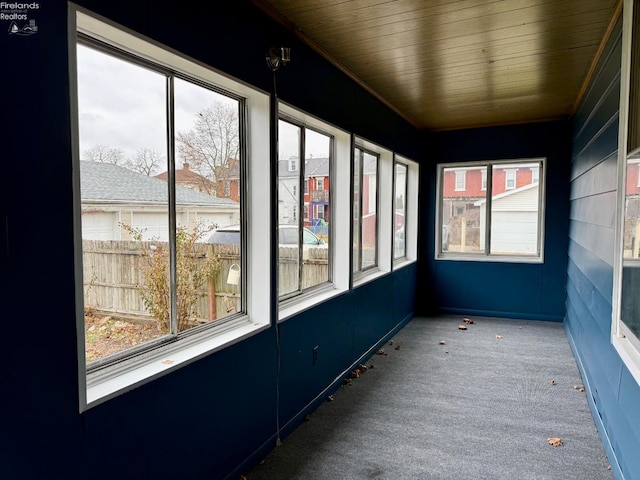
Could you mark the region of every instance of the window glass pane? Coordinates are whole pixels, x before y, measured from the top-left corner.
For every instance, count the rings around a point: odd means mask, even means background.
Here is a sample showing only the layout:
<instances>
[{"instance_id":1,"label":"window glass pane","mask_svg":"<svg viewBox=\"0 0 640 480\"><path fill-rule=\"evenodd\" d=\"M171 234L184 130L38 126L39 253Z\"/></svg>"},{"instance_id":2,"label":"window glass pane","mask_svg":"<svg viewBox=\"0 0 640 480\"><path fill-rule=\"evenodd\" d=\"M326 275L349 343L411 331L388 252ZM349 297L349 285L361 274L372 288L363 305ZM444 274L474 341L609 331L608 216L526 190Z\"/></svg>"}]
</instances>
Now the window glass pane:
<instances>
[{"instance_id":1,"label":"window glass pane","mask_svg":"<svg viewBox=\"0 0 640 480\"><path fill-rule=\"evenodd\" d=\"M623 249L623 265L621 299L621 320L636 337L640 337L640 297L637 293L640 289L640 188L637 182L640 170L640 154L627 157L627 178L625 195Z\"/></svg>"},{"instance_id":2,"label":"window glass pane","mask_svg":"<svg viewBox=\"0 0 640 480\"><path fill-rule=\"evenodd\" d=\"M487 166L469 168L464 171L465 190L458 189L456 180L459 176L460 168L443 168L441 182L442 188L441 216L442 222L442 228L440 245L443 252L458 252L477 253L484 252L484 238L481 234L481 225L484 221L481 215L482 205L486 204L486 179L483 187L483 179L487 178Z\"/></svg>"},{"instance_id":3,"label":"window glass pane","mask_svg":"<svg viewBox=\"0 0 640 480\"><path fill-rule=\"evenodd\" d=\"M296 192L300 189L293 189L300 184L300 171L304 169L293 170L289 168L292 160L299 158L301 150L302 132L300 127L284 121L280 120L279 125L278 197L279 249L279 296L287 295L300 289L300 274L301 266L299 233L296 212L300 204L300 198Z\"/></svg>"},{"instance_id":4,"label":"window glass pane","mask_svg":"<svg viewBox=\"0 0 640 480\"><path fill-rule=\"evenodd\" d=\"M538 255L539 221L539 183L532 176L533 170L539 168L539 163L494 165L492 179L491 224L491 254L530 255ZM481 244L484 249L484 220L481 221ZM480 216L484 219L486 204L482 202Z\"/></svg>"},{"instance_id":5,"label":"window glass pane","mask_svg":"<svg viewBox=\"0 0 640 480\"><path fill-rule=\"evenodd\" d=\"M168 309L168 251L166 247L169 236L168 207L168 187L166 181L153 177L166 167L166 80L164 76L129 62L79 44L77 51L81 211L86 360L90 362L160 337L170 332Z\"/></svg>"},{"instance_id":6,"label":"window glass pane","mask_svg":"<svg viewBox=\"0 0 640 480\"><path fill-rule=\"evenodd\" d=\"M311 185L312 190L305 195L304 201L311 205L312 218L304 222L303 276L302 288L306 288L329 281L329 259L331 246L329 241L331 220L330 215L330 160L331 140L329 136L313 130L305 129L305 175L304 182Z\"/></svg>"},{"instance_id":7,"label":"window glass pane","mask_svg":"<svg viewBox=\"0 0 640 480\"><path fill-rule=\"evenodd\" d=\"M368 268L376 265L377 239L377 181L378 157L365 151L363 155L361 195L362 209L361 231L360 235L361 239L361 263L362 269Z\"/></svg>"},{"instance_id":8,"label":"window glass pane","mask_svg":"<svg viewBox=\"0 0 640 480\"><path fill-rule=\"evenodd\" d=\"M174 102L176 141L176 169L175 173L177 241L177 295L179 331L224 318L229 315L242 311L241 286L242 269L240 216L241 186L239 136L239 101L181 79L174 78Z\"/></svg>"},{"instance_id":9,"label":"window glass pane","mask_svg":"<svg viewBox=\"0 0 640 480\"><path fill-rule=\"evenodd\" d=\"M401 258L406 255L405 238L406 212L407 170L407 166L397 162L395 169L395 209L394 218L394 258Z\"/></svg>"},{"instance_id":10,"label":"window glass pane","mask_svg":"<svg viewBox=\"0 0 640 480\"><path fill-rule=\"evenodd\" d=\"M353 234L353 271L357 272L361 270L361 264L360 260L361 256L360 244L361 232L361 217L362 213L361 208L361 179L362 173L361 169L362 163L362 150L358 148L354 148L353 180L353 224L352 228Z\"/></svg>"}]
</instances>

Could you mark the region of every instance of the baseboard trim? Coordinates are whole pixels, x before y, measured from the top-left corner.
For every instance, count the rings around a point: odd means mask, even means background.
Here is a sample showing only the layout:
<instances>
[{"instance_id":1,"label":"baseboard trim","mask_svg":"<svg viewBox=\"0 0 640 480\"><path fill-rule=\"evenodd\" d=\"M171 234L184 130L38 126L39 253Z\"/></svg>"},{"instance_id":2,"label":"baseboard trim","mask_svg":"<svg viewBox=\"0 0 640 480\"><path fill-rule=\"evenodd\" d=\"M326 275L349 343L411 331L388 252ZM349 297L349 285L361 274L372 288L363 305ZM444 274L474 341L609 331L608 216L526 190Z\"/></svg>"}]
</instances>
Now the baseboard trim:
<instances>
[{"instance_id":1,"label":"baseboard trim","mask_svg":"<svg viewBox=\"0 0 640 480\"><path fill-rule=\"evenodd\" d=\"M454 314L472 316L478 316L528 320L536 320L556 322L561 323L564 319L564 315L552 315L517 312L497 311L473 309L465 309L442 307L439 308L439 312L445 314Z\"/></svg>"}]
</instances>

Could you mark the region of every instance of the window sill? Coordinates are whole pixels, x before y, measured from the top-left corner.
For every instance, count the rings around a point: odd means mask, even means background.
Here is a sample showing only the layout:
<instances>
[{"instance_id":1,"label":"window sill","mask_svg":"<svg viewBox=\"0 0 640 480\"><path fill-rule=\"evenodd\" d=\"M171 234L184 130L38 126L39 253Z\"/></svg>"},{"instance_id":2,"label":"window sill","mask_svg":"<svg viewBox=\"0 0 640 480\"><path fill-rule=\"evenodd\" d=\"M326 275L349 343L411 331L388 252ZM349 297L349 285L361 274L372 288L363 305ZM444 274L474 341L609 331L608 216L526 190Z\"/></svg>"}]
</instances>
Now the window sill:
<instances>
[{"instance_id":1,"label":"window sill","mask_svg":"<svg viewBox=\"0 0 640 480\"><path fill-rule=\"evenodd\" d=\"M511 263L540 264L544 263L544 258L537 256L515 255L486 255L455 253L443 253L436 255L435 259L442 261L458 261L481 262L504 263Z\"/></svg>"},{"instance_id":2,"label":"window sill","mask_svg":"<svg viewBox=\"0 0 640 480\"><path fill-rule=\"evenodd\" d=\"M334 284L330 283L287 300L280 302L279 309L279 322L283 321L289 318L313 307L345 292L347 290L335 288Z\"/></svg>"},{"instance_id":3,"label":"window sill","mask_svg":"<svg viewBox=\"0 0 640 480\"><path fill-rule=\"evenodd\" d=\"M360 286L370 282L387 274L388 272L381 271L380 269L374 269L359 273L358 276L354 275L353 287L356 288Z\"/></svg>"},{"instance_id":4,"label":"window sill","mask_svg":"<svg viewBox=\"0 0 640 480\"><path fill-rule=\"evenodd\" d=\"M628 370L639 386L640 384L640 353L630 341L630 340L623 335L614 335L612 337L612 343Z\"/></svg>"},{"instance_id":5,"label":"window sill","mask_svg":"<svg viewBox=\"0 0 640 480\"><path fill-rule=\"evenodd\" d=\"M396 259L394 260L393 269L394 271L402 268L412 264L416 263L416 260L404 257L402 258Z\"/></svg>"},{"instance_id":6,"label":"window sill","mask_svg":"<svg viewBox=\"0 0 640 480\"><path fill-rule=\"evenodd\" d=\"M142 385L191 363L207 355L225 348L268 328L269 324L265 322L259 323L253 323L249 321L248 317L244 316L206 331L141 354L129 359L93 372L87 375L87 391L86 404L82 406L81 412Z\"/></svg>"}]
</instances>

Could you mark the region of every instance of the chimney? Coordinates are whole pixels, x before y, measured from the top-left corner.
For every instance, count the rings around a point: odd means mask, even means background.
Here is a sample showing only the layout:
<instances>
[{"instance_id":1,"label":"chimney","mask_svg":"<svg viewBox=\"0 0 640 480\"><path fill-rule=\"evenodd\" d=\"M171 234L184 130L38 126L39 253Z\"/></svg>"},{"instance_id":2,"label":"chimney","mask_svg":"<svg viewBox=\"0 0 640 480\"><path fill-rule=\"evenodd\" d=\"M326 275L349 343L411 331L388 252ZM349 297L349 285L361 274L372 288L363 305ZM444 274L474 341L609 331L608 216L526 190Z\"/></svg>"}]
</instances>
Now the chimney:
<instances>
[{"instance_id":1,"label":"chimney","mask_svg":"<svg viewBox=\"0 0 640 480\"><path fill-rule=\"evenodd\" d=\"M186 161L183 165L183 170L188 171L189 169L189 163L186 163Z\"/></svg>"}]
</instances>

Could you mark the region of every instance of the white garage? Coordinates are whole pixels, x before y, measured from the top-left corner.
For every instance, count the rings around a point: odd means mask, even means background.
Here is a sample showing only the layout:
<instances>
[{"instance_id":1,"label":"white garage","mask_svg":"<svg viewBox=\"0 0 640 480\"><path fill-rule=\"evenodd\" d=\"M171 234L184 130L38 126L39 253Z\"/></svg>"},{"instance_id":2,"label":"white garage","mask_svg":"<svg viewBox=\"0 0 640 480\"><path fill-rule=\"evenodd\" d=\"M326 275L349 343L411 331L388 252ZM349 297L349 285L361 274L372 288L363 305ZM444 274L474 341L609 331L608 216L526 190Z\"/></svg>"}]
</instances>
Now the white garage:
<instances>
[{"instance_id":1,"label":"white garage","mask_svg":"<svg viewBox=\"0 0 640 480\"><path fill-rule=\"evenodd\" d=\"M134 172L122 167L103 163L82 161L81 167L82 238L89 240L124 240L129 238L128 231L121 226L124 224L142 232L144 240L156 239L162 241L168 241L168 190L166 181ZM240 219L239 203L228 198L214 197L186 187L176 186L176 215L177 225L192 229L197 223L222 226L239 223Z\"/></svg>"},{"instance_id":2,"label":"white garage","mask_svg":"<svg viewBox=\"0 0 640 480\"><path fill-rule=\"evenodd\" d=\"M491 254L499 254L538 255L539 219L539 184L535 183L496 195L492 198L491 215ZM486 200L481 200L474 204L481 207L480 218L480 248L484 249L485 238Z\"/></svg>"}]
</instances>

